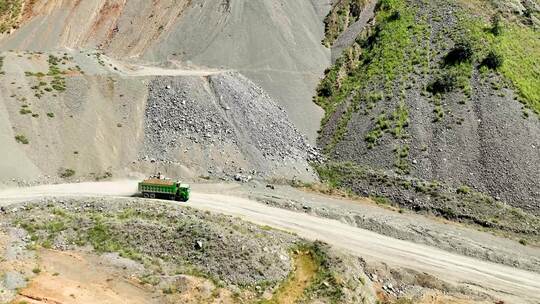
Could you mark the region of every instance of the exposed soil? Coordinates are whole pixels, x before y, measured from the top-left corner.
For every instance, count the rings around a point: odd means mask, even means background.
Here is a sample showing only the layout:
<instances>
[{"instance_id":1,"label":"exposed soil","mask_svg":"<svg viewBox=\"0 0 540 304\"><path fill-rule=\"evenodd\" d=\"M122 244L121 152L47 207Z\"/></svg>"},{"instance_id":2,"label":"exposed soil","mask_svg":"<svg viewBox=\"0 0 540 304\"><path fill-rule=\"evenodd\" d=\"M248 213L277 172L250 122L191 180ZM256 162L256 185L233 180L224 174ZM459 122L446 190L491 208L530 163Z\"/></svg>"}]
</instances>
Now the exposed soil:
<instances>
[{"instance_id":1,"label":"exposed soil","mask_svg":"<svg viewBox=\"0 0 540 304\"><path fill-rule=\"evenodd\" d=\"M49 51L63 48L76 49L98 49L117 59L136 61L148 61L154 64L167 65L173 61L192 62L198 65L216 68L234 69L246 75L253 81L264 88L287 112L300 131L314 143L322 111L310 102L313 92L329 61L330 51L320 43L324 35L323 17L331 6L328 0L295 1L291 0L276 2L272 0L256 1L188 0L142 1L137 0L121 1L67 1L31 0L25 7L24 17L19 28L9 35L0 36L0 50L16 50ZM306 57L306 50L311 51Z\"/></svg>"},{"instance_id":2,"label":"exposed soil","mask_svg":"<svg viewBox=\"0 0 540 304\"><path fill-rule=\"evenodd\" d=\"M421 242L430 246L422 245L385 236L351 226L345 218L344 223L297 212L270 207L238 196L228 196L223 193L238 193L239 188L223 185L208 185L205 190L216 194L194 193L190 203L198 209L238 216L258 223L297 233L308 239L325 241L339 249L361 256L368 264L379 261L410 274L427 273L445 283L437 285L420 285L421 294L415 293L416 280L403 281L398 289L387 289L403 279L391 277L381 280L387 287L385 292L394 296L403 297L424 295L423 288L440 288L471 297L486 298L486 293L497 299L503 299L517 303L533 303L530 298L523 298L523 294L534 296L538 280L536 272L521 270L517 268L483 261L493 256L498 261L516 260L518 266L534 265L538 255L538 248L526 246L488 234L424 218L418 215L384 211L348 202L340 202L324 197L312 197L306 193L290 192L286 189L277 189L286 195L297 197L302 203L300 209L306 212L317 206L322 215L326 213L325 205L335 204L336 209L328 214L334 214L338 208L348 214L357 213L367 217L361 226L377 231L386 231L389 235ZM319 280L313 294L319 298L337 294L344 303L355 303L358 298L370 299L368 277L356 275L365 271L362 261L349 256L327 254L325 268L332 269L328 274L345 274L348 284L340 285L341 291L336 291L334 284L327 285ZM101 192L101 183L87 184L82 188L77 184L20 189L6 201L27 200L35 195L39 197L48 193L77 196ZM234 274L239 264L229 260L215 264L213 257L201 266L218 276L233 281L263 277L250 271L241 275ZM112 198L101 200L91 199L92 204L84 208L122 206L141 203L145 200ZM128 190L134 191L136 183L126 184L105 183L111 196L117 191L124 193ZM99 248L115 248L114 240L133 242L132 236L126 238L124 229L120 225L113 235L113 243ZM155 251L163 253L163 246L155 247L151 241L144 239L142 249L149 253ZM454 246L459 249L461 254L480 256L481 260L437 249L432 246L448 248ZM143 236L152 235L151 240L167 237L169 233L154 235L156 228L144 230ZM200 253L188 256L190 261L200 265ZM144 227L144 221L136 226L130 224L130 231ZM278 196L276 190L268 189L268 196ZM18 213L22 216L38 212L33 210ZM124 254L132 257L135 252L123 250ZM215 261L223 260L222 249ZM192 248L186 247L181 252L191 252ZM192 237L198 234L188 233L185 237ZM61 242L52 244L62 245L65 239ZM108 219L105 223L115 224ZM133 213L127 212L122 218ZM153 208L158 206L144 204ZM8 208L10 214L15 210ZM179 220L178 215L171 218ZM202 227L194 226L197 231ZM254 185L245 185L249 189ZM48 235L39 233L39 237ZM230 248L236 248L232 242ZM373 269L382 269L379 265ZM329 281L337 279L330 277Z\"/></svg>"},{"instance_id":3,"label":"exposed soil","mask_svg":"<svg viewBox=\"0 0 540 304\"><path fill-rule=\"evenodd\" d=\"M327 299L330 290L333 299L342 303L355 303L353 299L359 295L367 299L365 303L373 303L370 286L329 284L336 275L346 275L356 282L360 274L363 278L361 260L336 251L323 244L313 244L289 233L255 225L229 216L222 216L181 206L155 201L150 204L143 199L111 199L63 200L48 199L5 207L1 220L6 232L17 232L11 237L3 236L5 261L1 269L11 274L0 280L0 285L7 292L2 295L7 300L14 298L31 303L116 303L126 298L135 303L235 303L250 302L271 298L276 291L277 298L292 302L299 299ZM343 269L354 269L354 274ZM318 265L313 260L316 253ZM322 279L316 281L312 279L316 276ZM297 246L305 249L294 251ZM14 256L11 248L17 248Z\"/></svg>"},{"instance_id":4,"label":"exposed soil","mask_svg":"<svg viewBox=\"0 0 540 304\"><path fill-rule=\"evenodd\" d=\"M161 303L160 298L150 289L145 287L135 279L128 276L129 272L117 265L112 265L106 258L97 256L93 254L80 252L66 252L51 250L39 250L39 258L37 267L40 271L36 277L32 278L27 287L20 290L12 303L20 303L24 300L28 303L82 303L118 303L122 302L137 303Z\"/></svg>"},{"instance_id":5,"label":"exposed soil","mask_svg":"<svg viewBox=\"0 0 540 304\"><path fill-rule=\"evenodd\" d=\"M31 183L57 182L67 168L74 173L66 179L101 179L141 172L147 174L161 171L168 175L191 179L208 176L232 179L239 173L243 179L294 176L312 181L317 177L307 162L318 158L318 152L312 148L290 120L284 109L259 87L239 73L209 69L165 68L123 63L96 52L70 51L45 53L29 52L8 52L2 54L4 75L0 77L0 108L4 109L0 126L0 141L6 144L0 153L0 183L15 182L24 184ZM16 141L17 136L26 138L26 145ZM48 60L52 58L59 60L52 65ZM58 69L58 75L48 75ZM55 85L59 80L62 86Z\"/></svg>"}]
</instances>

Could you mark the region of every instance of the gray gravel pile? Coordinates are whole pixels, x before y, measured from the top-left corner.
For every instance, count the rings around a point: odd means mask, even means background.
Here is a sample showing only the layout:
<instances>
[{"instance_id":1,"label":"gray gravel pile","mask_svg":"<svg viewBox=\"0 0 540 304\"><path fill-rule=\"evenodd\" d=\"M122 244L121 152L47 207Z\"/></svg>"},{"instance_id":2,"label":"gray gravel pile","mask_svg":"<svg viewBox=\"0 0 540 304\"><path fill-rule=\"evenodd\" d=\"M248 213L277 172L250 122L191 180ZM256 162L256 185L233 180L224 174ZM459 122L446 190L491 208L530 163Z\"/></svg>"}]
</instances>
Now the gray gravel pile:
<instances>
[{"instance_id":1,"label":"gray gravel pile","mask_svg":"<svg viewBox=\"0 0 540 304\"><path fill-rule=\"evenodd\" d=\"M157 202L148 203L147 201L135 199L130 200L90 199L84 201L51 199L5 208L5 218L12 220L32 234L32 241L41 244L48 241L53 248L63 250L76 248L81 245L91 245L97 250L119 252L130 257L162 263L172 263L174 270L183 273L199 272L230 285L243 286L254 286L263 282L277 282L283 280L291 270L291 261L288 250L297 240L294 236L273 230L265 229L250 223L237 220L229 216L213 215L205 212Z\"/></svg>"},{"instance_id":2,"label":"gray gravel pile","mask_svg":"<svg viewBox=\"0 0 540 304\"><path fill-rule=\"evenodd\" d=\"M306 140L289 120L286 112L277 104L259 87L243 76L237 73L223 73L202 78L198 77L159 77L150 82L148 102L145 117L145 137L143 150L140 157L144 160L153 160L161 162L175 162L182 158L178 156L196 149L202 154L221 155L211 160L218 164L234 160L238 167L230 166L224 170L229 175L233 176L239 172L253 172L262 176L271 176L276 169L289 168L303 173L311 171L307 161L320 162L323 158L316 148L310 146ZM200 159L203 164L210 159ZM229 155L223 153L231 151Z\"/></svg>"},{"instance_id":3,"label":"gray gravel pile","mask_svg":"<svg viewBox=\"0 0 540 304\"><path fill-rule=\"evenodd\" d=\"M254 146L267 158L280 161L289 158L300 160L304 160L311 155L317 155L317 150L309 145L304 136L300 133L289 119L286 111L259 87L243 76L237 73L228 73L211 76L209 80L219 105L226 111L225 115L227 119L236 130L237 135L241 140Z\"/></svg>"}]
</instances>

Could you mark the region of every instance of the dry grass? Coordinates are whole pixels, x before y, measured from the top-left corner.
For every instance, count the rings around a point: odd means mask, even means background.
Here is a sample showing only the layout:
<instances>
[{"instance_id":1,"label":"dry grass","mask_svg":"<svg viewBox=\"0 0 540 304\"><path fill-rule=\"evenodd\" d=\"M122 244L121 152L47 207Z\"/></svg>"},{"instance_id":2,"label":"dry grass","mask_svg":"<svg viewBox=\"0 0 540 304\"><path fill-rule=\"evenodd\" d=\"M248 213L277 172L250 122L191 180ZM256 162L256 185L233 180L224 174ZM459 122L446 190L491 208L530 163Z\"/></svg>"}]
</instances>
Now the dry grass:
<instances>
[{"instance_id":1,"label":"dry grass","mask_svg":"<svg viewBox=\"0 0 540 304\"><path fill-rule=\"evenodd\" d=\"M299 251L293 255L295 267L293 274L280 286L271 299L261 302L261 304L292 304L297 302L302 296L307 287L310 285L318 271L318 266L310 251Z\"/></svg>"}]
</instances>

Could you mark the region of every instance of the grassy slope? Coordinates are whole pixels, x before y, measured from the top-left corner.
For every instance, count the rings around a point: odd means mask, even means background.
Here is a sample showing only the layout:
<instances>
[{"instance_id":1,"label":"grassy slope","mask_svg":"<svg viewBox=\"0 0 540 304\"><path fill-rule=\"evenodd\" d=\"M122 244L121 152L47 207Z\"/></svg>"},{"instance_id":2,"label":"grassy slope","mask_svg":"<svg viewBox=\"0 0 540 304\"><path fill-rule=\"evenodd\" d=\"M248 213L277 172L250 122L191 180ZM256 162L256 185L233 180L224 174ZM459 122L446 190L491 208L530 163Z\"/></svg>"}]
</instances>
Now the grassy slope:
<instances>
[{"instance_id":1,"label":"grassy slope","mask_svg":"<svg viewBox=\"0 0 540 304\"><path fill-rule=\"evenodd\" d=\"M538 229L540 229L540 218L526 213L521 210L499 202L487 195L475 191L465 186L453 188L441 183L413 178L403 178L399 176L368 168L348 162L332 162L317 167L320 176L331 188L340 189L349 193L359 193L360 189L369 189L373 200L379 203L392 205L398 207L411 208L410 203L406 201L411 197L415 197L431 201L430 205L415 205L413 210L422 212L426 211L447 219L477 225L503 235L528 242L538 244L540 240ZM401 194L390 199L383 196L377 196L376 191L383 188Z\"/></svg>"},{"instance_id":2,"label":"grassy slope","mask_svg":"<svg viewBox=\"0 0 540 304\"><path fill-rule=\"evenodd\" d=\"M498 71L509 80L511 81L519 95L519 101L540 116L540 30L536 29L529 25L524 25L521 19L508 20L502 17L501 24L502 32L496 35L491 31L493 26L490 22L489 17L485 14L493 16L497 14L496 8L492 7L485 3L474 1L468 4L468 8L474 11L484 9L483 15L478 14L470 15L465 12L461 13L462 23L469 40L474 43L477 53L476 58L480 60L487 55L487 52L493 50L501 55L504 61Z\"/></svg>"},{"instance_id":3,"label":"grassy slope","mask_svg":"<svg viewBox=\"0 0 540 304\"><path fill-rule=\"evenodd\" d=\"M408 116L407 109L403 105L404 91L412 88L411 81L440 78L449 75L455 77L455 90L461 91L466 98L470 98L471 90L470 83L474 68L487 73L500 73L511 83L519 94L519 100L526 107L540 113L540 51L540 32L518 22L503 20L503 32L498 35L492 33L489 18L495 13L495 9L483 1L474 1L458 7L457 22L454 27L441 29L434 38L436 47L432 49L424 43L433 31L431 22L445 18L444 12L435 12L426 2L411 0L381 0L376 15L376 27L368 30L364 37L358 37L355 45L342 56L333 67L327 70L326 75L319 86L315 102L325 110L326 114L322 122L323 131L337 109L345 105L346 111L341 117L324 149L330 155L347 131L348 124L354 112L364 111L367 116L380 100L396 100L394 111L370 115L374 126L367 134L359 135L368 147L376 145L380 137L393 135L396 140L407 136ZM358 193L355 184L367 182L368 187L395 187L406 194L429 196L429 200L440 201L440 206L429 211L450 219L471 222L475 224L525 236L530 232L530 227L518 225L526 216L521 211L498 205L492 198L480 193L474 193L468 188L453 189L441 183L394 177L349 163L331 163L317 168L321 178L331 186ZM452 65L441 66L439 61L453 46L440 36L445 36L456 42L464 40L469 42L473 50L472 58ZM409 146L405 144L395 148L396 158L395 171L399 174L408 174L407 155ZM491 50L500 54L504 61L497 71L490 71L486 68L481 68L481 63ZM445 113L442 108L440 95L435 94L431 98L434 108L434 121L440 120ZM539 218L531 216L526 222L539 224ZM475 14L479 3L483 14ZM501 211L513 215L507 217L501 216ZM436 183L435 191L428 187ZM413 183L425 186L412 187ZM396 204L406 206L404 201ZM469 210L483 210L475 213ZM350 54L360 54L356 58Z\"/></svg>"},{"instance_id":4,"label":"grassy slope","mask_svg":"<svg viewBox=\"0 0 540 304\"><path fill-rule=\"evenodd\" d=\"M325 25L326 36L322 43L329 48L344 30L345 30L358 19L360 9L364 7L368 0L340 0L332 9L330 13L327 16L324 21Z\"/></svg>"},{"instance_id":5,"label":"grassy slope","mask_svg":"<svg viewBox=\"0 0 540 304\"><path fill-rule=\"evenodd\" d=\"M430 29L424 15L418 15L406 0L383 0L377 12L377 27L371 30L371 36L366 39L359 38L355 47L362 47L361 55L357 58L353 58L348 54L339 59L335 65L326 71L326 75L319 86L315 102L325 110L326 115L322 122L323 127L338 106L351 97L352 101L341 121L327 152L343 137L351 113L358 110L358 103L362 101L373 102L377 100L377 96L390 97L398 90L403 88L395 87L396 77L410 73L415 65L420 65L424 74L436 74L437 70L432 70L429 65L430 53L421 42L428 37ZM445 72L456 76L459 88L468 96L470 92L469 81L472 73L473 65L480 63L491 49L500 53L504 61L499 71L511 81L521 96L520 101L540 115L540 55L540 32L516 22L503 22L503 33L497 37L491 33L489 21L470 14L465 8L460 13L460 25L448 32L454 40L463 39L470 41L475 51L472 63L468 61L447 68ZM384 85L384 92L366 92L372 83ZM404 87L405 77L397 80L399 86ZM333 30L328 35L335 35Z\"/></svg>"},{"instance_id":6,"label":"grassy slope","mask_svg":"<svg viewBox=\"0 0 540 304\"><path fill-rule=\"evenodd\" d=\"M326 114L323 120L323 126L339 105L351 98L346 114L342 117L331 144L324 149L328 152L342 139L353 111L358 111L360 102L375 103L385 97L389 97L394 94L394 81L399 77L410 71L410 65L403 64L413 59L407 53L412 43L411 32L419 33L426 29L415 23L413 12L408 9L403 1L389 0L378 10L377 19L378 26L370 37L364 40L357 41L356 47L362 47L362 52L359 58L340 58L334 67L328 70L325 77L319 87L315 102L324 109ZM384 91L369 92L364 95L357 93L369 89L371 83L380 83L384 85ZM398 10L401 16L396 20L393 14ZM400 85L404 85L405 80L403 76L398 81ZM340 79L340 75L346 75Z\"/></svg>"},{"instance_id":7,"label":"grassy slope","mask_svg":"<svg viewBox=\"0 0 540 304\"><path fill-rule=\"evenodd\" d=\"M535 112L540 115L540 31L535 31L528 27L515 24L508 24L502 35L494 39L495 48L503 55L505 62L501 68L501 72L512 81L518 90L525 103L534 109Z\"/></svg>"}]
</instances>

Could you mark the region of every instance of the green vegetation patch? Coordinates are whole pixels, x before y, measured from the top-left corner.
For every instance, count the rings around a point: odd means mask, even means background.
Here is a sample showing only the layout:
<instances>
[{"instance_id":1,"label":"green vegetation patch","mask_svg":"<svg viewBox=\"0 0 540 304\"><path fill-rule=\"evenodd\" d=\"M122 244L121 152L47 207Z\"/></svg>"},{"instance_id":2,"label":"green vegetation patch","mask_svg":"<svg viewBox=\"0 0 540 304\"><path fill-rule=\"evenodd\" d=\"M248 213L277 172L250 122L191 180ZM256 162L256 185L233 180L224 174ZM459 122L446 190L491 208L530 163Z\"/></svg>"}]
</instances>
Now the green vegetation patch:
<instances>
[{"instance_id":1,"label":"green vegetation patch","mask_svg":"<svg viewBox=\"0 0 540 304\"><path fill-rule=\"evenodd\" d=\"M308 244L300 246L300 250L308 252L314 261L317 268L317 272L308 288L305 289L303 296L304 300L316 298L326 298L330 303L335 304L341 303L344 296L344 284L347 283L340 279L340 274L335 271L331 260L326 252L327 246L320 242L316 242Z\"/></svg>"},{"instance_id":2,"label":"green vegetation patch","mask_svg":"<svg viewBox=\"0 0 540 304\"><path fill-rule=\"evenodd\" d=\"M34 72L26 71L24 76L31 77L37 77L37 84L31 87L35 92L34 96L39 99L44 96L46 92L50 93L54 90L61 92L66 91L66 86L65 75L67 71L62 69L59 65L66 65L68 60L72 60L74 58L68 57L66 53L63 57L58 57L54 55L50 54L48 58L49 69L46 74L42 72Z\"/></svg>"},{"instance_id":3,"label":"green vegetation patch","mask_svg":"<svg viewBox=\"0 0 540 304\"><path fill-rule=\"evenodd\" d=\"M500 69L502 73L512 81L521 96L525 101L536 113L540 114L540 31L536 31L530 28L515 24L511 24L504 30L503 34L495 38L495 43L494 47L501 55L504 60Z\"/></svg>"},{"instance_id":4,"label":"green vegetation patch","mask_svg":"<svg viewBox=\"0 0 540 304\"><path fill-rule=\"evenodd\" d=\"M73 176L77 173L72 169L66 168L65 169L61 169L59 172L59 176L62 178L68 178Z\"/></svg>"},{"instance_id":5,"label":"green vegetation patch","mask_svg":"<svg viewBox=\"0 0 540 304\"><path fill-rule=\"evenodd\" d=\"M331 47L340 34L344 31L351 25L358 20L361 12L367 3L367 0L339 0L324 20L325 28L325 38L322 43L327 47Z\"/></svg>"},{"instance_id":6,"label":"green vegetation patch","mask_svg":"<svg viewBox=\"0 0 540 304\"><path fill-rule=\"evenodd\" d=\"M0 33L3 33L9 30L15 26L19 17L21 13L22 7L22 0L0 0Z\"/></svg>"},{"instance_id":7,"label":"green vegetation patch","mask_svg":"<svg viewBox=\"0 0 540 304\"><path fill-rule=\"evenodd\" d=\"M540 242L540 218L517 208L511 207L496 200L492 197L465 186L455 188L436 181L428 181L415 178L410 178L375 170L348 162L334 162L323 165L315 166L322 180L331 187L338 188L345 192L351 192L361 196L367 191L379 201L399 207L410 209L420 212L427 212L447 219L471 224L483 229L499 233L516 238L524 238L536 243ZM407 200L408 197L413 197L424 203L414 204ZM406 146L397 150L403 156L407 155Z\"/></svg>"},{"instance_id":8,"label":"green vegetation patch","mask_svg":"<svg viewBox=\"0 0 540 304\"><path fill-rule=\"evenodd\" d=\"M394 95L395 82L402 86L407 81L405 76L412 71L412 57L407 52L411 50L410 46L414 43L413 37L417 35L424 36L426 28L425 24L415 19L415 9L408 6L405 0L383 0L378 6L376 18L377 26L369 30L364 39L357 39L355 47L362 49L358 53L357 64L350 64L351 60L345 57L340 58L332 68L326 71L325 77L318 88L315 102L325 110L325 116L322 122L323 129L338 107L345 103L346 107L345 113L340 118L331 141L325 148L326 152L330 152L346 133L348 124L354 113L359 111L362 103L366 105L366 109L370 110L385 97L389 99ZM382 131L388 126L380 115L375 122L373 129L364 137L371 148L382 135ZM373 90L374 87L383 89ZM399 129L397 134L402 134Z\"/></svg>"},{"instance_id":9,"label":"green vegetation patch","mask_svg":"<svg viewBox=\"0 0 540 304\"><path fill-rule=\"evenodd\" d=\"M532 27L522 24L515 20L511 21L500 17L493 7L493 17L490 22L465 13L462 17L462 23L477 53L476 58L480 63L487 65L498 71L512 82L519 96L520 101L540 115L540 78L540 46L540 32Z\"/></svg>"},{"instance_id":10,"label":"green vegetation patch","mask_svg":"<svg viewBox=\"0 0 540 304\"><path fill-rule=\"evenodd\" d=\"M29 140L27 139L25 135L19 134L14 137L17 142L23 144L29 144Z\"/></svg>"}]
</instances>

